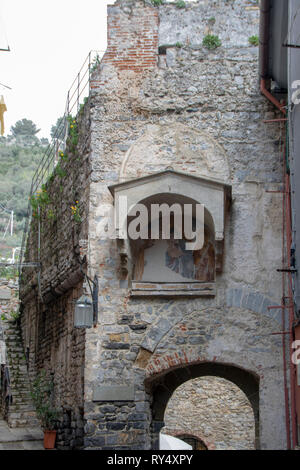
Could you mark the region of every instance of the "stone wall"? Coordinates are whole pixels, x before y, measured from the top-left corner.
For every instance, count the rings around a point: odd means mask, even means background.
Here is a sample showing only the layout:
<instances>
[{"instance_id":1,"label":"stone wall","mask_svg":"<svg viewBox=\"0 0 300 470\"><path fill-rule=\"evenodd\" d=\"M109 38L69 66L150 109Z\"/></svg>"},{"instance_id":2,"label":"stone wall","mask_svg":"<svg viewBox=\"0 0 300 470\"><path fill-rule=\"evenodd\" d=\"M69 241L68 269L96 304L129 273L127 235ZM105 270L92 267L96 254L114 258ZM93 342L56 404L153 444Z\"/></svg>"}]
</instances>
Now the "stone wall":
<instances>
[{"instance_id":1,"label":"stone wall","mask_svg":"<svg viewBox=\"0 0 300 470\"><path fill-rule=\"evenodd\" d=\"M209 450L253 450L255 445L255 429L253 409L244 393L234 384L224 379L213 377L205 377L189 381L177 388L168 403L165 414L165 426L161 432L177 436L190 435L201 440Z\"/></svg>"},{"instance_id":2,"label":"stone wall","mask_svg":"<svg viewBox=\"0 0 300 470\"><path fill-rule=\"evenodd\" d=\"M18 280L14 278L8 279L4 278L0 278L0 364L5 364L6 360L6 351L4 337L4 331L7 327L6 319L10 319L12 314L17 314L19 307L18 282Z\"/></svg>"},{"instance_id":3,"label":"stone wall","mask_svg":"<svg viewBox=\"0 0 300 470\"><path fill-rule=\"evenodd\" d=\"M57 446L61 448L77 448L82 445L83 431L84 360L85 354L85 330L74 329L74 304L83 292L83 273L86 268L85 252L87 241L87 225L89 188L88 184L89 172L89 107L88 102L77 116L75 124L78 130L78 142L76 149L69 138L64 158L60 158L59 166L49 178L45 186L50 202L42 206L40 218L33 214L25 257L25 261L41 261L41 269L23 268L20 287L21 309L21 323L24 349L28 359L29 373L32 378L41 370L46 370L54 385L54 405L60 412L58 425ZM75 221L71 206L77 206L78 217ZM40 249L37 247L40 236Z\"/></svg>"},{"instance_id":4,"label":"stone wall","mask_svg":"<svg viewBox=\"0 0 300 470\"><path fill-rule=\"evenodd\" d=\"M233 1L195 1L182 10L171 4L159 6L159 43L158 66L151 71L120 70L113 60L103 62L92 84L91 103L91 176L89 218L89 273L99 275L101 311L97 328L86 332L85 393L86 447L133 449L153 447L162 422L163 410L155 419L155 391L163 377L171 370L184 372L190 377L192 364L209 364L217 370L220 365L234 365L258 380L260 400L260 447L265 448L285 448L283 379L280 339L269 334L279 328L279 312L267 308L280 302L281 278L276 269L281 262L281 195L267 192L281 190L280 133L277 124L265 125L262 120L276 118L278 113L258 92L258 48L249 45L248 38L258 32L259 8L241 0ZM175 170L219 180L232 186L233 202L226 224L223 273L217 275L215 298L186 299L132 298L122 278L118 246L115 240L99 239L99 224L103 219L103 206L113 202L108 185L153 173L170 167ZM108 11L111 16L116 11L121 25L131 23L137 27L136 18L129 13L137 8L140 16L148 13L149 2L117 1ZM222 46L211 51L202 46L202 38L209 32L220 35ZM134 43L134 28L126 26L127 36L118 46L122 53ZM107 389L119 399L109 400ZM150 380L150 386L145 389L145 381Z\"/></svg>"}]
</instances>

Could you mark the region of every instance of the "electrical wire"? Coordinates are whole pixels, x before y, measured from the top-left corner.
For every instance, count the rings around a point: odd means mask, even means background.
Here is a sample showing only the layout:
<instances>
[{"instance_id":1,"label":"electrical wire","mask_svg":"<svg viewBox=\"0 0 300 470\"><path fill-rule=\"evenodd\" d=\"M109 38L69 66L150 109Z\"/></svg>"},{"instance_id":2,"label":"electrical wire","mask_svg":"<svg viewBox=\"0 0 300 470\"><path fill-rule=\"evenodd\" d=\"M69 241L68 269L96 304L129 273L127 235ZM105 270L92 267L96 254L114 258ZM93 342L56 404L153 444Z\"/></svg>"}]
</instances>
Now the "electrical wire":
<instances>
[{"instance_id":1,"label":"electrical wire","mask_svg":"<svg viewBox=\"0 0 300 470\"><path fill-rule=\"evenodd\" d=\"M0 8L0 26L3 33L3 35L5 39L7 47L7 49L3 49L1 50L10 51L10 49L7 34L4 19L3 21L3 16Z\"/></svg>"}]
</instances>

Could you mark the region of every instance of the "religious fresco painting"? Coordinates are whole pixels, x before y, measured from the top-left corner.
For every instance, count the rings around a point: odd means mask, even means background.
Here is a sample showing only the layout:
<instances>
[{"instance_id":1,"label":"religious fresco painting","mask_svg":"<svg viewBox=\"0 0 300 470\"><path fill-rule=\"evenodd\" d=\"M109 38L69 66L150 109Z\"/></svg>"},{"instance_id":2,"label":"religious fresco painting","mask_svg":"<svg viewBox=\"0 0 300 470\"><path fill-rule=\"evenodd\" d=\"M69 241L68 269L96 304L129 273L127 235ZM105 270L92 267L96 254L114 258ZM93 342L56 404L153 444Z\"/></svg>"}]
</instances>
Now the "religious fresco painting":
<instances>
[{"instance_id":1,"label":"religious fresco painting","mask_svg":"<svg viewBox=\"0 0 300 470\"><path fill-rule=\"evenodd\" d=\"M136 259L134 273L134 279L138 280L154 282L179 282L192 281L213 282L215 279L215 250L213 240L211 234L208 229L205 229L205 237L202 249L193 251L185 248L187 240L183 239L174 239L172 232L170 239L166 240L161 239L157 240L147 240L139 247Z\"/></svg>"}]
</instances>

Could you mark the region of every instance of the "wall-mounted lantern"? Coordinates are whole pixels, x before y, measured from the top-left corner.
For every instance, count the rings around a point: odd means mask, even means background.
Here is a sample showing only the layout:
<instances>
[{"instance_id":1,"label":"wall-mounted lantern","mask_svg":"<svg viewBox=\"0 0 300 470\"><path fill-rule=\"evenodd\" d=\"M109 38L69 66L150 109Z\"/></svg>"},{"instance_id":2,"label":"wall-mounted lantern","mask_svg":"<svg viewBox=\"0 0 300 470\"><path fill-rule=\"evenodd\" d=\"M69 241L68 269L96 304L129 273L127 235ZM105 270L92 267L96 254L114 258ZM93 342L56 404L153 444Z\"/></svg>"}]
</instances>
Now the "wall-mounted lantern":
<instances>
[{"instance_id":1,"label":"wall-mounted lantern","mask_svg":"<svg viewBox=\"0 0 300 470\"><path fill-rule=\"evenodd\" d=\"M74 321L74 328L90 328L97 325L98 317L98 279L96 275L93 282L85 273L86 280L88 280L88 284L90 289L92 300L87 295L83 295L75 302ZM90 280L93 285L93 289L91 289Z\"/></svg>"},{"instance_id":2,"label":"wall-mounted lantern","mask_svg":"<svg viewBox=\"0 0 300 470\"><path fill-rule=\"evenodd\" d=\"M74 326L77 328L89 328L93 326L93 303L87 296L83 295L76 301L75 305L74 318Z\"/></svg>"}]
</instances>

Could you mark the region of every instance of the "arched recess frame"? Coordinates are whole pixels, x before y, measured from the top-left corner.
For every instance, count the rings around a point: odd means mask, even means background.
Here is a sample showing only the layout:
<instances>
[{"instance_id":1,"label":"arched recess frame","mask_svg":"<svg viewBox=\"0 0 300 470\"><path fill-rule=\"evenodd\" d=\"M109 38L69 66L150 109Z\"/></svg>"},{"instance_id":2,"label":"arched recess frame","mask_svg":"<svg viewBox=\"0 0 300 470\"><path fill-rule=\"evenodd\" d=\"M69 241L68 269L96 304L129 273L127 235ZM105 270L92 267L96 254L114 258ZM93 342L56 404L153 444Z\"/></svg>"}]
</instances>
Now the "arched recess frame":
<instances>
[{"instance_id":1,"label":"arched recess frame","mask_svg":"<svg viewBox=\"0 0 300 470\"><path fill-rule=\"evenodd\" d=\"M144 282L132 284L132 257L130 244L127 231L128 217L132 209L144 201L151 201L163 202L169 199L172 204L172 197L183 204L183 200L192 201L195 205L200 204L204 206L207 219L213 228L216 272L222 272L225 225L226 217L231 201L231 186L213 179L208 179L170 170L166 170L158 173L117 184L109 187L114 198L115 212L115 225L122 277L123 280L127 280L132 289L130 294L139 296L148 295L190 295L215 295L215 285L195 283L195 285L188 283L183 293L180 285L172 285L168 283L154 284L150 282L148 286Z\"/></svg>"},{"instance_id":2,"label":"arched recess frame","mask_svg":"<svg viewBox=\"0 0 300 470\"><path fill-rule=\"evenodd\" d=\"M147 379L145 383L147 391L152 395L152 418L151 429L152 449L158 449L159 443L159 435L160 431L164 425L164 415L169 400L176 389L185 382L189 380L206 376L211 376L220 377L230 381L238 386L244 393L248 399L253 409L255 422L255 449L260 449L259 420L259 376L254 373L233 365L213 362L202 362L204 363L180 366L164 373L153 376Z\"/></svg>"}]
</instances>

